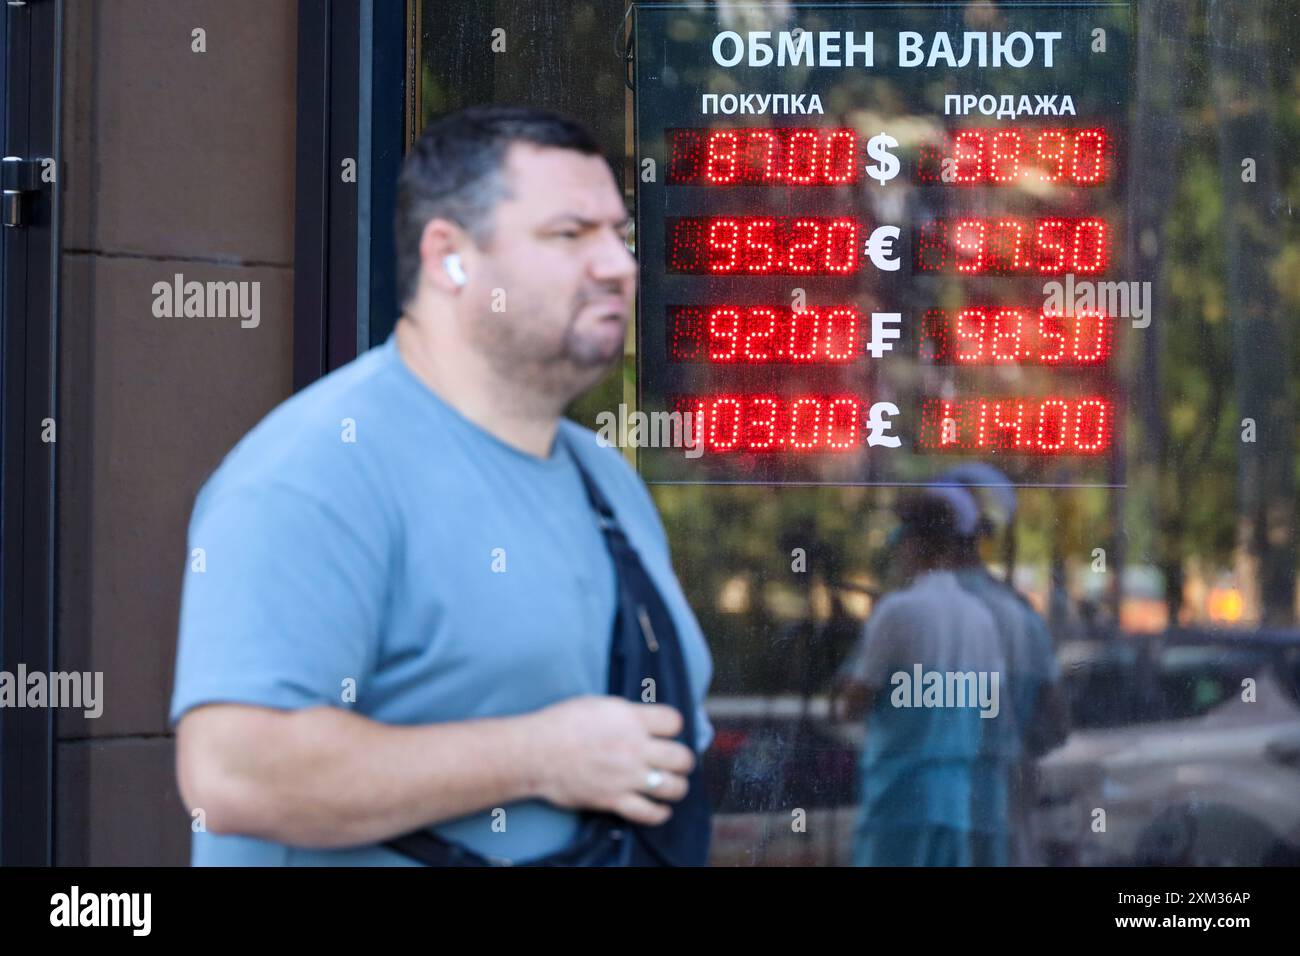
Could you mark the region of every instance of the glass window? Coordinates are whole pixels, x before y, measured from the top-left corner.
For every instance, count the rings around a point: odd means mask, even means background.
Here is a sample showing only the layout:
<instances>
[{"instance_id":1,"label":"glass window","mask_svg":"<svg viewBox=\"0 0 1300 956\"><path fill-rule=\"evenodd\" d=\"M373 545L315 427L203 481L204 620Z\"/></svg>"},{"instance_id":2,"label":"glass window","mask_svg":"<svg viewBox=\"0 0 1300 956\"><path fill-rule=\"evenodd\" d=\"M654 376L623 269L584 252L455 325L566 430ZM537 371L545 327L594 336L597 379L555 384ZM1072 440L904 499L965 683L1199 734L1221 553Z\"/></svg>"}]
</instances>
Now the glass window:
<instances>
[{"instance_id":1,"label":"glass window","mask_svg":"<svg viewBox=\"0 0 1300 956\"><path fill-rule=\"evenodd\" d=\"M900 561L898 505L960 460L994 464L1014 481L1008 502L983 488L979 561L1040 617L1071 721L1068 739L1018 759L1006 827L1032 833L1038 859L1058 864L1269 863L1300 850L1297 576L1297 384L1300 379L1300 236L1292 210L1300 198L1300 168L1285 158L1300 144L1297 61L1300 9L1287 0L1231 4L1176 0L1123 4L921 4L749 3L637 4L633 72L618 58L624 3L426 2L419 5L417 113L423 123L449 109L484 101L545 105L576 115L599 133L637 210L643 274L639 315L621 372L575 405L572 416L589 426L620 405L668 408L670 386L707 385L715 398L738 381L792 399L791 380L672 365L668 349L672 307L738 306L742 324L765 295L787 307L798 285L816 307L839 295L860 314L901 312L903 331L894 356L811 382L829 396L840 386L895 398L906 448L886 467L883 449L865 448L857 471L804 463L789 467L706 444L703 464L635 452L670 535L678 574L710 641L716 664L710 709L718 733L706 766L716 805L715 863L818 865L852 860L871 778L872 720L838 720L829 697L885 596L917 584ZM858 216L867 228L894 222L909 260L888 274L864 263L855 281L764 275L752 285L708 273L721 260L705 223L700 275L671 266L676 218ZM1082 399L1087 375L1115 410L1104 455L1029 455L1005 420L1024 410L998 407L957 422L963 428L1001 427L1012 438L952 455L923 454L923 400L986 395ZM872 26L874 67L721 65L711 44L720 33L770 32L772 51L793 31L858 36ZM849 180L799 188L762 148L789 161L796 129L845 132L862 152ZM964 34L1060 33L1051 70L1036 39L1031 68L946 67L932 37L947 32L960 59ZM1082 315L1105 311L1115 334L1099 370L1058 368L1056 343L1085 364L1101 334L1076 317L1045 319L1047 285L1069 274L1107 302L1087 305L1080 284L1062 289ZM821 114L702 113L699 93L821 95ZM883 131L897 144L894 181L872 179L868 144ZM704 185L692 160L674 167L674 144L726 175L743 167L743 183ZM897 36L917 31L933 64L902 68ZM1171 817L1199 819L1213 839L1161 840ZM728 157L707 137L718 130L761 130ZM1083 230L1057 236L1042 222L1095 220L1110 229L1104 240ZM995 110L946 111L946 95L991 95ZM927 223L948 228L929 235L951 269L927 276ZM726 229L739 248L801 241ZM704 327L702 349L725 348L749 327L716 334ZM1074 111L1042 115L1038 98L1070 94ZM1015 301L1037 308L1012 326L996 316ZM1096 839L1088 812L1103 805L1109 814L1107 835ZM946 362L924 340L936 327L948 335ZM1062 269L1039 267L1073 241ZM657 159L655 181L640 180L643 159ZM1061 434L1032 419L1049 446ZM976 351L987 361L977 370L960 367ZM995 115L1007 96L1014 115Z\"/></svg>"}]
</instances>

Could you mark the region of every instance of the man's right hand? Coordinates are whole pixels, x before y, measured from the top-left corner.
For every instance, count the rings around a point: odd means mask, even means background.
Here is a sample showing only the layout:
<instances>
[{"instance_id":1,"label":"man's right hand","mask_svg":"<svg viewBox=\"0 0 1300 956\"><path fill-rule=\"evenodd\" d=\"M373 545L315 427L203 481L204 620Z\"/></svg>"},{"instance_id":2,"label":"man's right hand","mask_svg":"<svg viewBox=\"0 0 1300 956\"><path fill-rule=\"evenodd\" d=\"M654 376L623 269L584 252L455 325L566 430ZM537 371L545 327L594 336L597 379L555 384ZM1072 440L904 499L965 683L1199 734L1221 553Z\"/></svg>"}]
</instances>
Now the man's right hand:
<instances>
[{"instance_id":1,"label":"man's right hand","mask_svg":"<svg viewBox=\"0 0 1300 956\"><path fill-rule=\"evenodd\" d=\"M535 744L534 756L537 787L540 797L561 807L613 812L637 824L652 826L664 823L671 817L671 808L661 801L679 801L687 794L687 776L695 765L694 751L673 739L681 731L683 720L679 711L669 705L637 703L613 696L585 696L567 700L528 715ZM653 790L647 785L651 773L657 769L664 779Z\"/></svg>"}]
</instances>

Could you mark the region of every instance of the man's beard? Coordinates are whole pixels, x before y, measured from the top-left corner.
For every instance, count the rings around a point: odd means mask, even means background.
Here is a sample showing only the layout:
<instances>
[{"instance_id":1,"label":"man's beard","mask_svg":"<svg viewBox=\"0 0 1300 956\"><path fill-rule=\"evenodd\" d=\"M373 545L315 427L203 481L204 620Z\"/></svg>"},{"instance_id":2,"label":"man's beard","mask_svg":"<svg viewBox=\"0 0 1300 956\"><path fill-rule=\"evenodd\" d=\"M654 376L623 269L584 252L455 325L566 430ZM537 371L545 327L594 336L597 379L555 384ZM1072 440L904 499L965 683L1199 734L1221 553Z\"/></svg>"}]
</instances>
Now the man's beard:
<instances>
[{"instance_id":1,"label":"man's beard","mask_svg":"<svg viewBox=\"0 0 1300 956\"><path fill-rule=\"evenodd\" d=\"M593 290L584 290L578 294L570 310L570 320L565 331L565 353L578 367L594 367L601 371L602 376L610 370L622 354L627 325L626 312L616 342L603 350L596 339L584 340L578 333L578 318L583 309L597 301L613 297L622 298L622 288L617 284L604 284ZM602 325L610 320L602 318L598 321Z\"/></svg>"},{"instance_id":2,"label":"man's beard","mask_svg":"<svg viewBox=\"0 0 1300 956\"><path fill-rule=\"evenodd\" d=\"M590 368L601 371L602 376L614 366L623 353L626 328L625 322L616 343L607 347L597 343L594 339L584 339L577 331L576 315L565 332L562 354L576 369Z\"/></svg>"},{"instance_id":3,"label":"man's beard","mask_svg":"<svg viewBox=\"0 0 1300 956\"><path fill-rule=\"evenodd\" d=\"M480 333L474 336L493 369L502 378L543 399L558 413L571 402L597 385L618 365L623 353L623 336L619 336L617 345L604 348L578 332L578 314L582 304L570 312L570 319L559 341L548 348L542 343L519 334L518 320L482 323L476 326ZM494 320L505 317L494 313Z\"/></svg>"}]
</instances>

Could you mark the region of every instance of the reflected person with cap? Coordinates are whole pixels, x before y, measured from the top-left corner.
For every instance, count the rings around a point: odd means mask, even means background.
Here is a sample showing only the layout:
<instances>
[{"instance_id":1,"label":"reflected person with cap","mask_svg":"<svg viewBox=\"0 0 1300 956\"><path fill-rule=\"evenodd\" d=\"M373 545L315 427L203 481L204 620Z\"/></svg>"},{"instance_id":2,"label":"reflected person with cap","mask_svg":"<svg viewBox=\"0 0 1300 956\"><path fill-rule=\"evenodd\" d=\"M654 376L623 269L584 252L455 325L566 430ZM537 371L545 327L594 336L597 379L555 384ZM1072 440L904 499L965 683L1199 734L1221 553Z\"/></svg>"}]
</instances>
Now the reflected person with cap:
<instances>
[{"instance_id":1,"label":"reflected person with cap","mask_svg":"<svg viewBox=\"0 0 1300 956\"><path fill-rule=\"evenodd\" d=\"M957 540L953 507L938 496L927 494L905 499L898 507L900 525L894 536L895 551L908 585L882 598L867 621L860 645L838 674L836 695L845 705L845 717L866 717L866 741L861 759L862 803L851 857L857 866L963 866L972 864L972 806L974 777L988 721L969 699L963 707L944 697L933 701L913 686L916 676L938 673L952 685L949 675L983 675L995 689L1003 666L994 619L984 605L960 586L952 570Z\"/></svg>"}]
</instances>

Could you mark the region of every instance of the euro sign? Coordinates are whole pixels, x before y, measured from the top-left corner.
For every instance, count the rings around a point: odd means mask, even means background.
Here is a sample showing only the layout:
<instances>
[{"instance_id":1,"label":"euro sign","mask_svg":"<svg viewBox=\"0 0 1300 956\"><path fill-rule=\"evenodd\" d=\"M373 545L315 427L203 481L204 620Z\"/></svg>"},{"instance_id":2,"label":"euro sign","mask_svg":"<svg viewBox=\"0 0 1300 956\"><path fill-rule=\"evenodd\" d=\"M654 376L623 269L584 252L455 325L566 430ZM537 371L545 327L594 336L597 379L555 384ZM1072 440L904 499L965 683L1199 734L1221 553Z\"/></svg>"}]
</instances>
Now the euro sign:
<instances>
[{"instance_id":1,"label":"euro sign","mask_svg":"<svg viewBox=\"0 0 1300 956\"><path fill-rule=\"evenodd\" d=\"M900 164L897 158L888 150L892 147L897 149L899 142L887 133L881 132L869 140L867 146L867 153L871 159L877 160L877 164L865 166L866 173L882 185L896 177L900 170Z\"/></svg>"},{"instance_id":2,"label":"euro sign","mask_svg":"<svg viewBox=\"0 0 1300 956\"><path fill-rule=\"evenodd\" d=\"M901 446L901 440L898 436L887 434L893 423L888 416L900 414L899 408L891 402L877 402L871 406L867 423L868 432L867 439L868 446L881 445L887 447L897 447Z\"/></svg>"},{"instance_id":3,"label":"euro sign","mask_svg":"<svg viewBox=\"0 0 1300 956\"><path fill-rule=\"evenodd\" d=\"M901 232L900 228L896 226L880 226L875 229L865 243L864 254L869 257L875 267L882 271L898 271L901 265L899 258L893 252L894 242L900 238Z\"/></svg>"}]
</instances>

